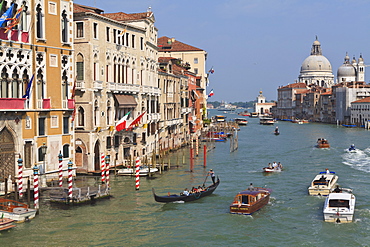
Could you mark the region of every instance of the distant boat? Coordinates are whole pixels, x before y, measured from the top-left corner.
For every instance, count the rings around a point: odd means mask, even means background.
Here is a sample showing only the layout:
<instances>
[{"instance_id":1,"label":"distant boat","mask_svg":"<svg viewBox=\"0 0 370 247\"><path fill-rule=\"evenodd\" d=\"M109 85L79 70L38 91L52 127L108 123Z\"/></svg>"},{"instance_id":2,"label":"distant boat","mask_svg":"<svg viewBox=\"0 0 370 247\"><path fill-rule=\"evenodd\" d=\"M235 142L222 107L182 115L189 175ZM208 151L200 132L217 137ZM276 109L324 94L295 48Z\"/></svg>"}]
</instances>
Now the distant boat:
<instances>
[{"instance_id":1,"label":"distant boat","mask_svg":"<svg viewBox=\"0 0 370 247\"><path fill-rule=\"evenodd\" d=\"M122 168L124 169L120 169L117 171L117 175L128 176L135 176L136 172L136 169L132 168ZM158 172L158 168L150 168L150 169L147 167L140 167L139 174L139 176L148 176L150 171L150 173L153 173Z\"/></svg>"},{"instance_id":2,"label":"distant boat","mask_svg":"<svg viewBox=\"0 0 370 247\"><path fill-rule=\"evenodd\" d=\"M275 122L273 118L271 117L265 116L261 116L260 119L260 124L263 125L273 125Z\"/></svg>"},{"instance_id":3,"label":"distant boat","mask_svg":"<svg viewBox=\"0 0 370 247\"><path fill-rule=\"evenodd\" d=\"M234 120L237 124L241 126L241 125L245 126L249 123L248 122L245 118L235 118Z\"/></svg>"},{"instance_id":4,"label":"distant boat","mask_svg":"<svg viewBox=\"0 0 370 247\"><path fill-rule=\"evenodd\" d=\"M329 144L328 140L327 140L324 138L319 138L317 141L316 147L319 148L330 148L330 144Z\"/></svg>"}]
</instances>

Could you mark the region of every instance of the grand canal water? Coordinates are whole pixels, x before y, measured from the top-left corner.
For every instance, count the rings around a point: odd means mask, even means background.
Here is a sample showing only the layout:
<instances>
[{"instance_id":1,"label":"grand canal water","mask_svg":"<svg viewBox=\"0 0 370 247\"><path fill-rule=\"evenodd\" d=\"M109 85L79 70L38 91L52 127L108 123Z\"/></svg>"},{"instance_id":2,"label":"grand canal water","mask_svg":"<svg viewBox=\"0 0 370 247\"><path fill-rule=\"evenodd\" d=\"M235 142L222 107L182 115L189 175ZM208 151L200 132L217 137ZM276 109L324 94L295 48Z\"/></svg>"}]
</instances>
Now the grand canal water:
<instances>
[{"instance_id":1,"label":"grand canal water","mask_svg":"<svg viewBox=\"0 0 370 247\"><path fill-rule=\"evenodd\" d=\"M202 155L197 158L194 172L190 174L188 164L175 166L178 155L172 154L172 169L162 174L156 175L154 179L141 179L140 191L134 191L135 179L130 177L111 177L113 198L89 205L64 209L55 208L46 201L41 201L41 212L32 222L20 224L14 229L0 234L0 246L329 246L370 246L370 185L370 132L363 129L350 129L333 125L316 124L312 123L300 125L281 121L276 124L282 133L278 136L273 135L274 126L260 126L257 119L248 118L249 124L239 131L239 149L233 153L229 153L229 142L216 144L216 148L208 152L207 169L204 169ZM334 171L340 176L338 181L341 186L353 189L357 199L354 222L347 224L324 223L322 211L324 198L307 196L307 188L314 176L326 168ZM207 171L211 167L221 179L221 184L213 195L191 203L179 203L161 204L154 201L151 190L153 186L158 194L167 194L168 191L175 192L203 183ZM271 202L252 216L233 215L228 212L228 207L237 192L246 188L251 181L256 186L266 186L273 189ZM281 162L286 170L279 174L264 175L261 171L264 166L273 161ZM329 140L332 148L325 150L313 148L318 137L323 137ZM349 154L344 151L353 143L360 149L359 153ZM226 114L229 119L238 116L234 114ZM214 111L210 114L221 113Z\"/></svg>"}]
</instances>

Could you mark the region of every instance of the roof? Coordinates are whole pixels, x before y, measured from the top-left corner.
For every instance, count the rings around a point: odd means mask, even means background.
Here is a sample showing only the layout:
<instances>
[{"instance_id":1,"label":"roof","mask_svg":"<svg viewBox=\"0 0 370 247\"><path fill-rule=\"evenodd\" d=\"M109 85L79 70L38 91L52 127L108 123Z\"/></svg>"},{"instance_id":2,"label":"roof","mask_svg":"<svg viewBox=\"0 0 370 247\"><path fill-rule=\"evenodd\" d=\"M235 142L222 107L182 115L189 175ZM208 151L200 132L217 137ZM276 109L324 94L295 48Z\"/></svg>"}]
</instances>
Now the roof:
<instances>
[{"instance_id":1,"label":"roof","mask_svg":"<svg viewBox=\"0 0 370 247\"><path fill-rule=\"evenodd\" d=\"M279 89L292 88L307 88L306 84L304 83L294 83L292 84L288 84L290 85L280 87Z\"/></svg>"},{"instance_id":2,"label":"roof","mask_svg":"<svg viewBox=\"0 0 370 247\"><path fill-rule=\"evenodd\" d=\"M174 39L175 38L171 38L164 36L159 38L158 38L157 42L159 49L160 52L171 51L169 52L180 51L203 51L202 49L183 43Z\"/></svg>"},{"instance_id":3,"label":"roof","mask_svg":"<svg viewBox=\"0 0 370 247\"><path fill-rule=\"evenodd\" d=\"M347 193L330 193L328 198L329 200L332 199L336 200L339 199L345 200L349 200L351 199L351 195L353 194Z\"/></svg>"},{"instance_id":4,"label":"roof","mask_svg":"<svg viewBox=\"0 0 370 247\"><path fill-rule=\"evenodd\" d=\"M370 97L368 97L364 98L350 103L370 103Z\"/></svg>"},{"instance_id":5,"label":"roof","mask_svg":"<svg viewBox=\"0 0 370 247\"><path fill-rule=\"evenodd\" d=\"M101 9L97 8L83 5L74 3L73 6L73 13L83 13L88 12L100 14L103 12L105 12Z\"/></svg>"},{"instance_id":6,"label":"roof","mask_svg":"<svg viewBox=\"0 0 370 247\"><path fill-rule=\"evenodd\" d=\"M271 189L265 188L255 188L255 190L247 190L249 189L240 192L237 194L244 195L250 195L255 196L261 193L265 193L266 192L271 193Z\"/></svg>"},{"instance_id":7,"label":"roof","mask_svg":"<svg viewBox=\"0 0 370 247\"><path fill-rule=\"evenodd\" d=\"M152 16L153 14L153 12L148 11L150 12L136 13L128 14L123 12L111 13L107 13L101 14L104 16L111 19L118 21L127 21L138 20L142 20Z\"/></svg>"}]
</instances>

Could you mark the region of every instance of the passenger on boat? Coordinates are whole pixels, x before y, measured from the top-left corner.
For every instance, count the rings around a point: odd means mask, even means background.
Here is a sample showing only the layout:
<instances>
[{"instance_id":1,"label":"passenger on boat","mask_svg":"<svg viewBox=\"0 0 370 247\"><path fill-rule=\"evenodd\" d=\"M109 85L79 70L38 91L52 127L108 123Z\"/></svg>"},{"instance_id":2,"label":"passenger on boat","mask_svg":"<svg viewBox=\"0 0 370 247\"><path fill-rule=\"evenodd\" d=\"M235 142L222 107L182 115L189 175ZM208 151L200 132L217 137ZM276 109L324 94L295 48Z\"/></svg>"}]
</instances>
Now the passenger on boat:
<instances>
[{"instance_id":1,"label":"passenger on boat","mask_svg":"<svg viewBox=\"0 0 370 247\"><path fill-rule=\"evenodd\" d=\"M339 185L336 185L336 187L333 191L336 193L341 193L342 191L339 187Z\"/></svg>"},{"instance_id":2,"label":"passenger on boat","mask_svg":"<svg viewBox=\"0 0 370 247\"><path fill-rule=\"evenodd\" d=\"M355 146L356 145L352 144L349 149L349 151L351 151L356 150Z\"/></svg>"},{"instance_id":3,"label":"passenger on boat","mask_svg":"<svg viewBox=\"0 0 370 247\"><path fill-rule=\"evenodd\" d=\"M189 194L189 192L187 188L185 188L185 189L182 193L183 195L188 196Z\"/></svg>"},{"instance_id":4,"label":"passenger on boat","mask_svg":"<svg viewBox=\"0 0 370 247\"><path fill-rule=\"evenodd\" d=\"M213 184L215 184L215 174L211 168L207 176L211 176Z\"/></svg>"},{"instance_id":5,"label":"passenger on boat","mask_svg":"<svg viewBox=\"0 0 370 247\"><path fill-rule=\"evenodd\" d=\"M268 163L268 168L272 169L273 168L271 163Z\"/></svg>"},{"instance_id":6,"label":"passenger on boat","mask_svg":"<svg viewBox=\"0 0 370 247\"><path fill-rule=\"evenodd\" d=\"M254 185L253 187L253 183L250 183L250 185L247 189L252 191L255 190Z\"/></svg>"},{"instance_id":7,"label":"passenger on boat","mask_svg":"<svg viewBox=\"0 0 370 247\"><path fill-rule=\"evenodd\" d=\"M275 170L278 166L278 165L275 160L272 165Z\"/></svg>"},{"instance_id":8,"label":"passenger on boat","mask_svg":"<svg viewBox=\"0 0 370 247\"><path fill-rule=\"evenodd\" d=\"M330 174L330 172L328 168L326 168L326 174Z\"/></svg>"},{"instance_id":9,"label":"passenger on boat","mask_svg":"<svg viewBox=\"0 0 370 247\"><path fill-rule=\"evenodd\" d=\"M320 179L317 181L322 182L326 182L326 178L323 174Z\"/></svg>"},{"instance_id":10,"label":"passenger on boat","mask_svg":"<svg viewBox=\"0 0 370 247\"><path fill-rule=\"evenodd\" d=\"M283 169L283 167L281 163L279 161L278 163L278 168Z\"/></svg>"}]
</instances>

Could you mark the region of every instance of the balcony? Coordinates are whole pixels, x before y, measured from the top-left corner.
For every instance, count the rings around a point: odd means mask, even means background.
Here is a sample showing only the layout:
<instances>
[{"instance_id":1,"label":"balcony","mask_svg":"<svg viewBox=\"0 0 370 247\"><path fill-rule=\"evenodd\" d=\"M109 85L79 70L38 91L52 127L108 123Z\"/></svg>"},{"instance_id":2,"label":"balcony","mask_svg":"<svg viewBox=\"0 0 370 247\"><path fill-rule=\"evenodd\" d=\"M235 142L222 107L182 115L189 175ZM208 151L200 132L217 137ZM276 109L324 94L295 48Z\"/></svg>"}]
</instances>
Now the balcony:
<instances>
[{"instance_id":1,"label":"balcony","mask_svg":"<svg viewBox=\"0 0 370 247\"><path fill-rule=\"evenodd\" d=\"M25 103L26 99L24 98L0 98L0 109L25 109Z\"/></svg>"},{"instance_id":2,"label":"balcony","mask_svg":"<svg viewBox=\"0 0 370 247\"><path fill-rule=\"evenodd\" d=\"M150 113L146 115L148 116L147 117L148 121L156 121L160 120L160 113Z\"/></svg>"},{"instance_id":3,"label":"balcony","mask_svg":"<svg viewBox=\"0 0 370 247\"><path fill-rule=\"evenodd\" d=\"M187 114L192 112L192 108L188 107L184 107L182 108L181 109L181 114Z\"/></svg>"},{"instance_id":4,"label":"balcony","mask_svg":"<svg viewBox=\"0 0 370 247\"><path fill-rule=\"evenodd\" d=\"M101 81L94 81L94 89L102 90L103 88L103 82Z\"/></svg>"},{"instance_id":5,"label":"balcony","mask_svg":"<svg viewBox=\"0 0 370 247\"><path fill-rule=\"evenodd\" d=\"M139 85L131 84L116 83L112 82L108 82L107 85L107 89L113 92L114 93L127 93L136 94L140 92L140 87Z\"/></svg>"},{"instance_id":6,"label":"balcony","mask_svg":"<svg viewBox=\"0 0 370 247\"><path fill-rule=\"evenodd\" d=\"M159 96L160 94L160 89L156 87L147 86L143 86L143 93L148 94L154 96Z\"/></svg>"},{"instance_id":7,"label":"balcony","mask_svg":"<svg viewBox=\"0 0 370 247\"><path fill-rule=\"evenodd\" d=\"M50 109L51 107L51 100L49 99L39 99L41 100L37 100L37 108L40 109Z\"/></svg>"}]
</instances>

